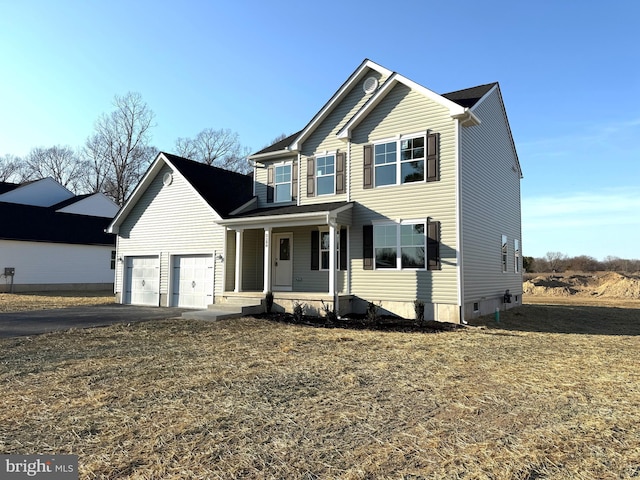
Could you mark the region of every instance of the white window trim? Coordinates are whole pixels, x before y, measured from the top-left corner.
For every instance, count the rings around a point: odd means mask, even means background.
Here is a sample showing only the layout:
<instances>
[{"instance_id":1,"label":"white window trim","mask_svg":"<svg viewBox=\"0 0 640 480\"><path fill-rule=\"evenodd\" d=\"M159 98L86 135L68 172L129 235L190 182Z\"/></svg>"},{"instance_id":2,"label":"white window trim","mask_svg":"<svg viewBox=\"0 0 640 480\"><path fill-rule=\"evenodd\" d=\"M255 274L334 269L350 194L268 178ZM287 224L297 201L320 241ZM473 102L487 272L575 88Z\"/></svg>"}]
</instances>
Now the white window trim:
<instances>
[{"instance_id":1,"label":"white window trim","mask_svg":"<svg viewBox=\"0 0 640 480\"><path fill-rule=\"evenodd\" d=\"M517 273L516 274L520 273L520 244L519 239L514 239L514 273Z\"/></svg>"},{"instance_id":2,"label":"white window trim","mask_svg":"<svg viewBox=\"0 0 640 480\"><path fill-rule=\"evenodd\" d=\"M294 201L292 199L293 197L292 185L293 181L293 160L284 161L273 164L274 170L273 169L274 186L273 199L273 203L281 203L279 204L290 203ZM289 182L282 182L280 183L276 182L276 168L284 166L290 166L291 169L290 174L290 178ZM277 186L286 184L288 183L289 185L290 196L289 200L279 201L277 199Z\"/></svg>"},{"instance_id":3,"label":"white window trim","mask_svg":"<svg viewBox=\"0 0 640 480\"><path fill-rule=\"evenodd\" d=\"M325 251L330 253L330 249L322 249L322 234L325 233L329 234L330 231L328 227L322 227L318 229L319 231L319 244L318 253L319 257L318 261L319 271L329 271L329 268L322 268L322 252ZM336 230L336 271L340 271L340 230L338 227Z\"/></svg>"},{"instance_id":4,"label":"white window trim","mask_svg":"<svg viewBox=\"0 0 640 480\"><path fill-rule=\"evenodd\" d=\"M427 217L423 219L415 219L399 220L395 222L391 222L384 220L373 221L372 223L374 227L373 244L373 264L374 270L387 271L426 271L428 266L427 249L428 234L427 230L428 226L428 222ZM409 267L403 268L402 265L402 257L401 252L402 248L401 239L401 230L400 226L407 225L417 225L418 223L424 226L424 240L425 262L425 266L416 268ZM396 228L396 268L378 268L376 265L376 254L375 233L375 226L389 226L393 224Z\"/></svg>"},{"instance_id":5,"label":"white window trim","mask_svg":"<svg viewBox=\"0 0 640 480\"><path fill-rule=\"evenodd\" d=\"M501 265L501 269L502 273L508 273L508 239L507 235L502 234L501 237L501 246L500 253Z\"/></svg>"},{"instance_id":6,"label":"white window trim","mask_svg":"<svg viewBox=\"0 0 640 480\"><path fill-rule=\"evenodd\" d=\"M317 192L317 196L322 196L335 195L336 189L336 166L337 150L332 152L325 152L319 153L314 155L315 159L314 165L315 167L315 173L314 177L315 185L315 191ZM330 175L318 175L318 159L324 157L333 157L333 168L334 172ZM327 177L333 177L332 186L334 190L330 193L320 193L318 186L318 179Z\"/></svg>"},{"instance_id":7,"label":"white window trim","mask_svg":"<svg viewBox=\"0 0 640 480\"><path fill-rule=\"evenodd\" d=\"M399 134L393 137L388 138L373 142L372 146L373 188L384 188L405 185L426 183L427 167L427 146L429 130L426 130L407 134ZM403 163L408 162L413 160L407 160L403 162L400 157L401 155L401 142L404 140L409 140L423 136L424 140L424 154L423 161L424 165L423 172L423 180L421 181L402 183L401 180L401 168ZM396 142L396 159L394 163L396 167L396 182L392 184L376 186L376 176L377 166L375 163L375 146L386 144Z\"/></svg>"}]
</instances>

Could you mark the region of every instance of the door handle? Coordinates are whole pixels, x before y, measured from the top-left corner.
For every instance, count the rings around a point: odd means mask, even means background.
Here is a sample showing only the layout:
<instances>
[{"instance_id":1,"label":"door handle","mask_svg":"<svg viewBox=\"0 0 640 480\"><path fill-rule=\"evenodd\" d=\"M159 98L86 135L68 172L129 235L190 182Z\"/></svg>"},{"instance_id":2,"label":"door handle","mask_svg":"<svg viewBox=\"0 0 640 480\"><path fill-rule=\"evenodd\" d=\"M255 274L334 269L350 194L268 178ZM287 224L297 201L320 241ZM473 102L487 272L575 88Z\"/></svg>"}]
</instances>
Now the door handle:
<instances>
[{"instance_id":1,"label":"door handle","mask_svg":"<svg viewBox=\"0 0 640 480\"><path fill-rule=\"evenodd\" d=\"M195 288L196 284L196 282L194 281L192 281L192 288Z\"/></svg>"}]
</instances>

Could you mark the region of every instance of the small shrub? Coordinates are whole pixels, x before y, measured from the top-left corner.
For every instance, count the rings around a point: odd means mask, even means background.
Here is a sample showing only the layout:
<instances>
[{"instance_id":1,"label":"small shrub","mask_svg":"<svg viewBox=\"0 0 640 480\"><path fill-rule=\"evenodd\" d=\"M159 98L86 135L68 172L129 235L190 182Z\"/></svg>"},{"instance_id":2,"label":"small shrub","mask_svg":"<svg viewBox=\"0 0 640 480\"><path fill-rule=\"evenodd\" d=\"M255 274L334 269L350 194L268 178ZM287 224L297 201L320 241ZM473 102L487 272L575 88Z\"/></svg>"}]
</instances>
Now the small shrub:
<instances>
[{"instance_id":1,"label":"small shrub","mask_svg":"<svg viewBox=\"0 0 640 480\"><path fill-rule=\"evenodd\" d=\"M322 307L322 308L325 314L325 320L330 324L335 323L337 320L337 314L333 305L327 304L322 300L321 299Z\"/></svg>"},{"instance_id":2,"label":"small shrub","mask_svg":"<svg viewBox=\"0 0 640 480\"><path fill-rule=\"evenodd\" d=\"M265 298L265 305L266 311L267 313L271 313L273 306L274 298L273 293L270 291L266 293Z\"/></svg>"},{"instance_id":3,"label":"small shrub","mask_svg":"<svg viewBox=\"0 0 640 480\"><path fill-rule=\"evenodd\" d=\"M293 315L295 322L299 323L302 322L306 308L306 304L296 301L293 306Z\"/></svg>"},{"instance_id":4,"label":"small shrub","mask_svg":"<svg viewBox=\"0 0 640 480\"><path fill-rule=\"evenodd\" d=\"M366 316L369 323L376 324L380 321L380 317L379 310L382 304L378 305L374 304L373 302L369 302L367 307Z\"/></svg>"},{"instance_id":5,"label":"small shrub","mask_svg":"<svg viewBox=\"0 0 640 480\"><path fill-rule=\"evenodd\" d=\"M424 322L424 318L425 306L424 302L418 299L417 298L414 302L414 308L416 321L419 323L423 323Z\"/></svg>"}]
</instances>

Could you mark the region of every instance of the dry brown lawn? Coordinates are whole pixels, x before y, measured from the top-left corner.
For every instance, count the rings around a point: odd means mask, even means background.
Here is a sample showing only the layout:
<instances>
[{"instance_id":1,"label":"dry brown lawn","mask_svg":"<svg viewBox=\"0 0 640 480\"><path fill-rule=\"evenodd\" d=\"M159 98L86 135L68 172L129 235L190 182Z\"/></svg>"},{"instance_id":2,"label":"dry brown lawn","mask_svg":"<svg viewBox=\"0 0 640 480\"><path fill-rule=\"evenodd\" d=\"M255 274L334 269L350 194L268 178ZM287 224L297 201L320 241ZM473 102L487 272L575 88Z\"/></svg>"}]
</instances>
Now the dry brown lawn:
<instances>
[{"instance_id":1,"label":"dry brown lawn","mask_svg":"<svg viewBox=\"0 0 640 480\"><path fill-rule=\"evenodd\" d=\"M25 311L49 309L71 307L71 306L105 304L114 303L114 294L106 291L86 292L81 293L65 291L58 292L39 292L19 294L0 293L0 313L7 312Z\"/></svg>"},{"instance_id":2,"label":"dry brown lawn","mask_svg":"<svg viewBox=\"0 0 640 480\"><path fill-rule=\"evenodd\" d=\"M527 305L502 314L498 324L493 316L480 319L473 328L434 334L315 328L249 318L216 322L169 320L0 340L0 453L79 454L80 478L133 479L188 478L327 479L620 479L640 476L640 309L566 305Z\"/></svg>"}]
</instances>

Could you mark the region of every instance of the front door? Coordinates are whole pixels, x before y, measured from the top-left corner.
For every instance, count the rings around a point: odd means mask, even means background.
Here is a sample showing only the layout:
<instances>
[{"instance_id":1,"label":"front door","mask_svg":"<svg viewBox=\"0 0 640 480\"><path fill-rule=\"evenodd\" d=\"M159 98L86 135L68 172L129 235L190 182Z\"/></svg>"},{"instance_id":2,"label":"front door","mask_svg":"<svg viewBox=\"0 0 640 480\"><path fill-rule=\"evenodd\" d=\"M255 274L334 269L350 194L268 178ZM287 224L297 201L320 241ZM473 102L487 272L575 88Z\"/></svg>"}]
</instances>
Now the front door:
<instances>
[{"instance_id":1,"label":"front door","mask_svg":"<svg viewBox=\"0 0 640 480\"><path fill-rule=\"evenodd\" d=\"M273 266L273 284L274 290L292 290L292 272L293 268L292 241L292 233L274 234Z\"/></svg>"}]
</instances>

